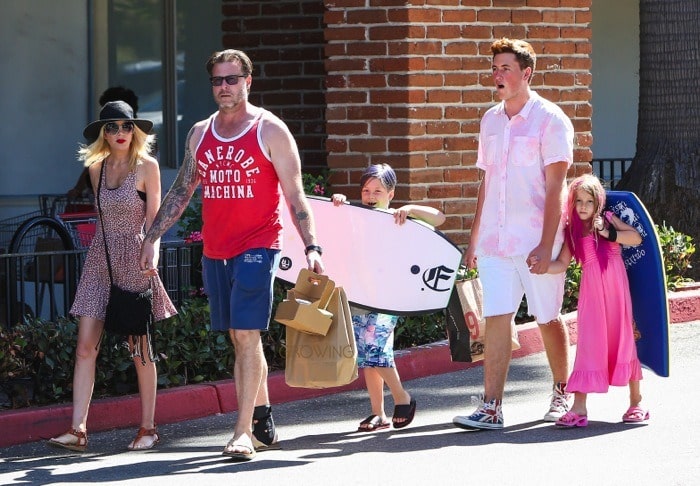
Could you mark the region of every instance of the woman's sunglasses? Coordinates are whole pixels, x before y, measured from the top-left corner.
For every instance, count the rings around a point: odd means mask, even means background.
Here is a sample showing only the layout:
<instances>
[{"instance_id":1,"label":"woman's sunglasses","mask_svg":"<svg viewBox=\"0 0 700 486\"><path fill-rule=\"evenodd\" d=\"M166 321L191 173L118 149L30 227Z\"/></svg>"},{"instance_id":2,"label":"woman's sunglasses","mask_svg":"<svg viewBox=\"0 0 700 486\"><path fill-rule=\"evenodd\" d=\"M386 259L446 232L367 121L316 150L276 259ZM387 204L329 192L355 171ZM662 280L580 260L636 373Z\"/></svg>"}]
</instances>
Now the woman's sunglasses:
<instances>
[{"instance_id":1,"label":"woman's sunglasses","mask_svg":"<svg viewBox=\"0 0 700 486\"><path fill-rule=\"evenodd\" d=\"M134 128L134 123L130 121L125 121L127 122L123 122L121 126L114 122L109 122L104 125L104 132L109 135L114 135L118 134L120 130L125 133L129 133L133 132Z\"/></svg>"}]
</instances>

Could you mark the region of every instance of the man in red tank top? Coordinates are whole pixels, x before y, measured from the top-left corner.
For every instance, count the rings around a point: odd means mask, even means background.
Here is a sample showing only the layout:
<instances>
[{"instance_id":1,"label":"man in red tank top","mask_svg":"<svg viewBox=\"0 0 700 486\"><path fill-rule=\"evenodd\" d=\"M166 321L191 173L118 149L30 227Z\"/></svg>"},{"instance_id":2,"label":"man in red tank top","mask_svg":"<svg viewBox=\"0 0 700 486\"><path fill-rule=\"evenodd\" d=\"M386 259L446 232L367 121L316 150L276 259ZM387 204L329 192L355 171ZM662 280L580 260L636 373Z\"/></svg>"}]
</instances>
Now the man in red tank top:
<instances>
[{"instance_id":1,"label":"man in red tank top","mask_svg":"<svg viewBox=\"0 0 700 486\"><path fill-rule=\"evenodd\" d=\"M296 143L286 124L273 114L247 102L252 80L252 63L245 53L230 49L212 54L207 64L214 99L219 108L212 116L195 124L188 134L182 166L147 234L141 251L140 266L145 274L156 274L156 242L180 217L196 188L201 184L204 255L202 260L205 290L210 302L212 330L228 331L235 350L234 378L239 410L232 437L222 454L240 460L251 460L257 451L279 447L266 386L268 370L262 347L261 331L267 330L271 315L273 282L278 264L282 237L280 210L283 196L289 206L292 222L305 244L308 268L318 273L323 273L322 251L316 240L313 216L302 187L301 164Z\"/></svg>"}]
</instances>

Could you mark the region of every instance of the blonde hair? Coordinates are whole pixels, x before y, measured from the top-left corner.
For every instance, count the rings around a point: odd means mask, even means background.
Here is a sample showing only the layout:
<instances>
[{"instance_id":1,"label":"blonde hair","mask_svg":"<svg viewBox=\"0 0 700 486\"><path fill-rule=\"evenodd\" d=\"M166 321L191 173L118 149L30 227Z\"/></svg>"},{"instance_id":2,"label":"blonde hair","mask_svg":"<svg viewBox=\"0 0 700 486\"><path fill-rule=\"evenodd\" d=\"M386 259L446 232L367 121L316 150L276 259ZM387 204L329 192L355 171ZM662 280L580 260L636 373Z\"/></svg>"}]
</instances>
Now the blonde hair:
<instances>
[{"instance_id":1,"label":"blonde hair","mask_svg":"<svg viewBox=\"0 0 700 486\"><path fill-rule=\"evenodd\" d=\"M134 129L132 133L132 140L129 149L129 170L133 172L140 159L150 154L155 140L155 136L147 134L134 123ZM82 160L85 167L89 167L94 163L106 159L111 153L110 147L104 136L104 124L96 140L91 144L87 145L81 144L78 151L78 160Z\"/></svg>"}]
</instances>

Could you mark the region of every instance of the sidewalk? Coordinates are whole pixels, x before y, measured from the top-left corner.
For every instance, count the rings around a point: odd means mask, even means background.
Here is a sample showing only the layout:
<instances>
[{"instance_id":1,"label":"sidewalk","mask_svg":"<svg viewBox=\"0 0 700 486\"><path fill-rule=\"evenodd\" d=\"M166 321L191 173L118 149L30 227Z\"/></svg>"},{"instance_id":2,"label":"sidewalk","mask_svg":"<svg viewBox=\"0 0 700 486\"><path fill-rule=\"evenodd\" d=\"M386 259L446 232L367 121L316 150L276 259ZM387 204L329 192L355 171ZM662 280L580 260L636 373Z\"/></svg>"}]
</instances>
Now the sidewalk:
<instances>
[{"instance_id":1,"label":"sidewalk","mask_svg":"<svg viewBox=\"0 0 700 486\"><path fill-rule=\"evenodd\" d=\"M237 409L235 386L232 380L185 386L158 391L156 421L160 424L172 423L216 414L233 412ZM66 404L0 411L0 447L42 440L62 433L70 426L72 405ZM452 363L447 340L436 343L396 352L396 363L403 381L481 366L482 362L470 363ZM88 427L91 432L138 426L140 411L138 395L94 400L91 406ZM268 380L271 402L275 404L305 399L350 390L363 389L365 385L361 372L359 379L347 386L327 389L292 388L286 385L283 371L271 373ZM690 290L669 294L669 305L672 324L700 320L700 287ZM537 325L533 322L518 326L521 348L513 353L514 358L542 352L544 348ZM571 345L576 344L576 312L563 316L571 333Z\"/></svg>"}]
</instances>

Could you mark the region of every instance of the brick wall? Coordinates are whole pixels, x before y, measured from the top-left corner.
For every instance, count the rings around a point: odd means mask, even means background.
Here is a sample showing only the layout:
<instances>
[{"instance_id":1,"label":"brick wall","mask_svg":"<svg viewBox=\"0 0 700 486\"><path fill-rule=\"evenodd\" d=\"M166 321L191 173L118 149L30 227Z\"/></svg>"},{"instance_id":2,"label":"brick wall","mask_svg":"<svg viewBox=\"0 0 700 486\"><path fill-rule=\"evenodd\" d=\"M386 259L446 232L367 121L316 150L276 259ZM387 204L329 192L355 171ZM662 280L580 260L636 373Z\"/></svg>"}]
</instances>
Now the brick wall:
<instances>
[{"instance_id":1,"label":"brick wall","mask_svg":"<svg viewBox=\"0 0 700 486\"><path fill-rule=\"evenodd\" d=\"M323 20L324 6L322 0L264 0L222 0L223 22L223 48L241 49L251 57L254 65L254 74L250 100L253 104L267 108L286 122L295 136L301 155L304 171L313 172L327 167L325 142L326 138L325 115L326 106L324 95L325 71L323 62L325 45Z\"/></svg>"},{"instance_id":2,"label":"brick wall","mask_svg":"<svg viewBox=\"0 0 700 486\"><path fill-rule=\"evenodd\" d=\"M400 184L395 203L418 201L440 208L447 216L447 222L441 227L455 244L465 244L475 208L478 174L475 164L479 121L482 115L494 102L490 70L491 60L489 47L493 39L502 37L523 38L532 44L539 57L532 87L543 96L559 104L572 120L576 131L575 163L570 176L590 171L591 119L591 42L591 0L326 0L325 5L327 136L326 145L334 190L359 198L357 183L362 170L370 163L388 162L396 169Z\"/></svg>"}]
</instances>

